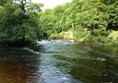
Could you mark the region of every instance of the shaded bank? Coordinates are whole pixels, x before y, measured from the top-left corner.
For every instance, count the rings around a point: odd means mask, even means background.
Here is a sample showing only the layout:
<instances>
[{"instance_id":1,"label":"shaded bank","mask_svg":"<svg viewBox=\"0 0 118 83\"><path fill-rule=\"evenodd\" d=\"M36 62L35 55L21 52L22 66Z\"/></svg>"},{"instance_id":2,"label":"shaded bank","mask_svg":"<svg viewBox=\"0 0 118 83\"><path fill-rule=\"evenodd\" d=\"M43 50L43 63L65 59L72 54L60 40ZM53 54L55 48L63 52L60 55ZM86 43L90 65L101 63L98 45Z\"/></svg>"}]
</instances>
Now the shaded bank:
<instances>
[{"instance_id":1,"label":"shaded bank","mask_svg":"<svg viewBox=\"0 0 118 83\"><path fill-rule=\"evenodd\" d=\"M0 46L29 46L34 42L29 41L0 41Z\"/></svg>"}]
</instances>

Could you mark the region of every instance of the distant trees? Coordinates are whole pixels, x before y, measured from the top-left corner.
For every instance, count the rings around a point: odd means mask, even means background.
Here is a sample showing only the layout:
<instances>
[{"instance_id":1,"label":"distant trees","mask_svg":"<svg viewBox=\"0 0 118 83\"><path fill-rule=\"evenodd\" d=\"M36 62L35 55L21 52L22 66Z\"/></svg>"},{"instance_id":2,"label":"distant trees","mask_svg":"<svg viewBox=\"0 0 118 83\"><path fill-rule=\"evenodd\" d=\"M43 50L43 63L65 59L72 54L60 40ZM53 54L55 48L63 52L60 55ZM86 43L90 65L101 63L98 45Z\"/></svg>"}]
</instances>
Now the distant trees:
<instances>
[{"instance_id":1,"label":"distant trees","mask_svg":"<svg viewBox=\"0 0 118 83\"><path fill-rule=\"evenodd\" d=\"M118 1L116 0L72 0L72 2L71 3L67 3L56 7L56 8L44 11L41 15L40 22L41 22L40 26L42 26L42 29L46 30L46 31L49 35L53 33L59 33L63 31L67 31L67 30L72 28L72 24L73 25L76 32L78 28L82 27L83 29L87 27L91 34L95 34L94 30L97 29L100 31L104 31L108 28L118 30ZM48 33L49 32L51 33Z\"/></svg>"},{"instance_id":2,"label":"distant trees","mask_svg":"<svg viewBox=\"0 0 118 83\"><path fill-rule=\"evenodd\" d=\"M66 31L70 29L73 29L74 32L78 33L82 31L90 32L91 35L95 35L96 34L100 35L103 32L109 29L111 29L118 30L118 1L116 0L72 0L72 2L70 3L63 4L58 6L53 9L48 9L42 12L41 13L41 8L43 5L44 4L40 4L32 3L31 0L1 0L0 3L0 41L20 41L18 40L27 41L32 41L37 40L45 36L49 36L52 34L57 34Z\"/></svg>"}]
</instances>

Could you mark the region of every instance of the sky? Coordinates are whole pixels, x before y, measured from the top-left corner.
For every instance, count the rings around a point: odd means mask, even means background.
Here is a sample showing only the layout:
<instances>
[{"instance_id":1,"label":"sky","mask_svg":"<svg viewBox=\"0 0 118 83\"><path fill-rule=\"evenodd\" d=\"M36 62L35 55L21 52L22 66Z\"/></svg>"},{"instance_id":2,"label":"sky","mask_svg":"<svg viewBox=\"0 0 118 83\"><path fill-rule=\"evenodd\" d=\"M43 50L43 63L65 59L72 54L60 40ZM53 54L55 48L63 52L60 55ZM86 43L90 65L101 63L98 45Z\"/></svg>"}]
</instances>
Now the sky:
<instances>
[{"instance_id":1,"label":"sky","mask_svg":"<svg viewBox=\"0 0 118 83\"><path fill-rule=\"evenodd\" d=\"M36 3L38 2L39 3L43 3L44 5L43 9L52 8L56 7L56 6L67 2L71 2L73 0L31 0Z\"/></svg>"}]
</instances>

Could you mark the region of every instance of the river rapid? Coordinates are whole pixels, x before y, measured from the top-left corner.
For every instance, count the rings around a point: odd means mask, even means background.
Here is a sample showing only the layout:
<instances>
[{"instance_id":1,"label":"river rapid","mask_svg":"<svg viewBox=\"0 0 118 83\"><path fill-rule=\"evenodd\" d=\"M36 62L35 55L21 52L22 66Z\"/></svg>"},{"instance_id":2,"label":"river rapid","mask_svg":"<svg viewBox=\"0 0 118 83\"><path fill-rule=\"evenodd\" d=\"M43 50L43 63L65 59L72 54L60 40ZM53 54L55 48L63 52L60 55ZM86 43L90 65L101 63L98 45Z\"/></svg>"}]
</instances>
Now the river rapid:
<instances>
[{"instance_id":1,"label":"river rapid","mask_svg":"<svg viewBox=\"0 0 118 83\"><path fill-rule=\"evenodd\" d=\"M35 44L27 47L0 47L0 83L118 83L118 47L116 46L98 45L94 45L78 44L71 40L70 41L56 40L51 40L49 41L45 40L41 40L43 41L39 41Z\"/></svg>"}]
</instances>

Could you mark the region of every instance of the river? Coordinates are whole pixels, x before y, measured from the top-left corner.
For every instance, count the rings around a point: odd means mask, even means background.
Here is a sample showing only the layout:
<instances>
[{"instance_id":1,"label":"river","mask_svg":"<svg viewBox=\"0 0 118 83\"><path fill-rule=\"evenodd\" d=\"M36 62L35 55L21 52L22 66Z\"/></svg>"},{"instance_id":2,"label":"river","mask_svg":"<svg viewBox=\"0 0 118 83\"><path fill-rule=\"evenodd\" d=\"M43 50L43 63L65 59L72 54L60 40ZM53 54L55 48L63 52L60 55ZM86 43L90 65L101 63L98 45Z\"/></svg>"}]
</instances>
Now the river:
<instances>
[{"instance_id":1,"label":"river","mask_svg":"<svg viewBox=\"0 0 118 83\"><path fill-rule=\"evenodd\" d=\"M34 45L27 47L0 47L0 83L117 83L118 81L118 47L114 46L96 45L92 45L78 44L71 41L53 40L49 41L43 40Z\"/></svg>"}]
</instances>

